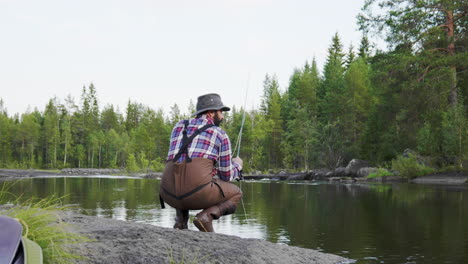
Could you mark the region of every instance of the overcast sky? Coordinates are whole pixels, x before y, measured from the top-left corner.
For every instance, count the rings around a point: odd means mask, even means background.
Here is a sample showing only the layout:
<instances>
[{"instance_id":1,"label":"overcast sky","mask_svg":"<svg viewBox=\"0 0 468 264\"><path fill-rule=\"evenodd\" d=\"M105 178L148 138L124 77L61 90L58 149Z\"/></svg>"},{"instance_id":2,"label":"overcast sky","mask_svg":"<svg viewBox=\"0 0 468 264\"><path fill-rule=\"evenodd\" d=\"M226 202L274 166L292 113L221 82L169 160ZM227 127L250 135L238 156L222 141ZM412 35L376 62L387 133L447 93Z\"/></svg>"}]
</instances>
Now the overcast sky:
<instances>
[{"instance_id":1,"label":"overcast sky","mask_svg":"<svg viewBox=\"0 0 468 264\"><path fill-rule=\"evenodd\" d=\"M30 107L38 107L41 112L50 98L57 96L62 102L67 95L71 95L79 105L82 87L92 82L96 87L101 109L108 104L118 106L123 113L129 99L146 105L154 109L162 108L167 114L171 105L177 103L183 112L187 112L187 107L191 98L195 104L198 95L213 92L219 93L227 106L243 106L245 93L248 85L247 108L258 107L263 89L263 81L266 74L277 74L282 90L286 89L290 76L295 68L301 67L315 56L321 70L334 32L338 32L347 51L350 44L358 46L362 34L357 30L356 19L364 0L329 0L325 1L303 0L192 0L182 1L136 0L128 1L106 0L0 0L0 95L10 115L17 112L24 113Z\"/></svg>"}]
</instances>

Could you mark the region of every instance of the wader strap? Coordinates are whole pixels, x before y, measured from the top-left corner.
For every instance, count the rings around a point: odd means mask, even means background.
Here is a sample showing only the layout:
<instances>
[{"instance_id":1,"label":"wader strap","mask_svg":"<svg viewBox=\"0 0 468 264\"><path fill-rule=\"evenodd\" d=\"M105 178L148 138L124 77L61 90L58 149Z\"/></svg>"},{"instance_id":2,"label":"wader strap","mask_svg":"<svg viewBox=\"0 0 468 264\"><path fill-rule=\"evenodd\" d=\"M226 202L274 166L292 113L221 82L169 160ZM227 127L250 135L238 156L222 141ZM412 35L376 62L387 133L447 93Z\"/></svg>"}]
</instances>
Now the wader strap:
<instances>
[{"instance_id":1,"label":"wader strap","mask_svg":"<svg viewBox=\"0 0 468 264\"><path fill-rule=\"evenodd\" d=\"M175 162L179 159L181 155L185 153L186 155L186 162L191 162L191 158L188 155L188 146L192 143L193 139L197 136L202 132L211 127L216 126L213 124L208 124L197 130L189 137L187 137L187 129L189 124L189 120L184 120L184 128L183 132L182 145L178 152L175 156L172 161Z\"/></svg>"},{"instance_id":2,"label":"wader strap","mask_svg":"<svg viewBox=\"0 0 468 264\"><path fill-rule=\"evenodd\" d=\"M205 184L203 184L201 185L191 191L184 194L180 196L177 196L173 194L168 191L163 187L162 188L164 192L170 196L175 199L180 200L184 199L200 190L209 184L211 183L209 182Z\"/></svg>"},{"instance_id":3,"label":"wader strap","mask_svg":"<svg viewBox=\"0 0 468 264\"><path fill-rule=\"evenodd\" d=\"M164 209L165 209L165 203L161 195L159 195L160 203L161 208Z\"/></svg>"},{"instance_id":4,"label":"wader strap","mask_svg":"<svg viewBox=\"0 0 468 264\"><path fill-rule=\"evenodd\" d=\"M213 181L211 182L218 186L219 189L223 198L225 198L225 195L221 187L216 181Z\"/></svg>"}]
</instances>

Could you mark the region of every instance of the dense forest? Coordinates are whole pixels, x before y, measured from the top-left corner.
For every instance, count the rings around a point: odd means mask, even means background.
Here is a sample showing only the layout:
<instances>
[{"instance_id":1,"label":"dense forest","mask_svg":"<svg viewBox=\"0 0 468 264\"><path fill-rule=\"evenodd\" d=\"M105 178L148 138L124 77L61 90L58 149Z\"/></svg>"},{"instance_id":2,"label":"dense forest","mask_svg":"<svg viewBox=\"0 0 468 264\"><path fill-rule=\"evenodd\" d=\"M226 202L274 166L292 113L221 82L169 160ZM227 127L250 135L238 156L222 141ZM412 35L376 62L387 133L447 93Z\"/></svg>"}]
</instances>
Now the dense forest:
<instances>
[{"instance_id":1,"label":"dense forest","mask_svg":"<svg viewBox=\"0 0 468 264\"><path fill-rule=\"evenodd\" d=\"M260 107L247 112L243 130L241 155L246 170L305 170L324 167L333 168L343 165L353 158L366 159L379 166L386 166L408 148L431 159L431 166L439 168L448 167L461 168L468 159L468 107L468 59L466 30L468 25L467 15L468 5L466 1L450 0L426 0L420 1L398 0L367 0L358 17L358 24L363 34L359 47L344 47L338 32L332 36L325 65L320 70L314 59L293 71L287 87L279 87L278 80L274 74L267 74L264 80L263 95ZM37 109L22 114L9 115L0 98L0 168L62 168L66 167L125 168L130 171L147 170L162 170L167 151L172 126L195 111L192 103L184 114L175 103L168 114L130 100L123 114L112 105L100 106L96 86L83 87L79 103L69 96L62 101L57 98L51 98L43 111ZM228 133L234 146L237 141L244 110L235 108L227 114L223 127ZM375 49L369 36L384 38L389 47L384 51Z\"/></svg>"}]
</instances>

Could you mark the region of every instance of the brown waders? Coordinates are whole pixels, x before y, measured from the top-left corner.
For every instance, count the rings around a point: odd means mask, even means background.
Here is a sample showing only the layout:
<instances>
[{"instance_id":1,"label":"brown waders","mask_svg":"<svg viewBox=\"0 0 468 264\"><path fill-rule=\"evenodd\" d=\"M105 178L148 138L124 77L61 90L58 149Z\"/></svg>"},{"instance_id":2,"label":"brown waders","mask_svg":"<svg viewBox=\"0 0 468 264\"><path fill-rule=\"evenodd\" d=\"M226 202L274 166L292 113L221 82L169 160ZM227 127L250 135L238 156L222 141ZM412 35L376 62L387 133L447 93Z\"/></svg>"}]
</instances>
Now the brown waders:
<instances>
[{"instance_id":1,"label":"brown waders","mask_svg":"<svg viewBox=\"0 0 468 264\"><path fill-rule=\"evenodd\" d=\"M160 196L167 203L176 209L177 216L174 228L183 229L187 229L188 215L189 210L204 210L197 214L194 220L194 224L200 231L207 232L213 232L212 220L217 219L222 216L234 213L242 195L241 189L234 184L217 179L214 179L212 175L214 162L212 160L203 158L188 158L182 163L176 162L182 153L186 153L188 145L193 139L197 135L202 131L208 128L203 127L195 132L191 137L183 141L183 145L174 159L166 163L161 183ZM186 138L186 133L183 137Z\"/></svg>"}]
</instances>

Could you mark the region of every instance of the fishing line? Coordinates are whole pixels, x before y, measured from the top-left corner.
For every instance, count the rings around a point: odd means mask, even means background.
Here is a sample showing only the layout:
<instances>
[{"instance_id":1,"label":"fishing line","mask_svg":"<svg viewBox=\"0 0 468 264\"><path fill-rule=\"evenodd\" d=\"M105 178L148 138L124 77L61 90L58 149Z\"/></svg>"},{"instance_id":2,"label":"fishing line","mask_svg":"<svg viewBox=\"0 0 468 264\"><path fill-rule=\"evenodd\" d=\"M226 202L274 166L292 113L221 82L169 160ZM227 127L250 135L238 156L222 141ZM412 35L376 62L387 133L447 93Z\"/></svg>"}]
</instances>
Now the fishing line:
<instances>
[{"instance_id":1,"label":"fishing line","mask_svg":"<svg viewBox=\"0 0 468 264\"><path fill-rule=\"evenodd\" d=\"M250 74L249 74L247 82L247 86L245 95L243 111L243 115L241 125L240 131L237 137L236 143L234 149L233 154L236 153L236 149L237 151L237 156L238 158L240 153L240 149L242 138L242 134L245 121L246 113L246 107L248 91L250 80Z\"/></svg>"},{"instance_id":2,"label":"fishing line","mask_svg":"<svg viewBox=\"0 0 468 264\"><path fill-rule=\"evenodd\" d=\"M237 155L236 157L239 157L241 145L243 128L244 126L246 114L246 107L248 91L250 80L250 73L249 73L246 87L246 91L245 95L243 113L242 121L240 131L238 135L236 144L233 153L235 153L237 149ZM247 222L248 220L247 215L245 207L243 200L243 196L241 199L241 203L243 208L245 219ZM242 192L242 181L243 179L241 174L240 176L239 183L239 187Z\"/></svg>"}]
</instances>

